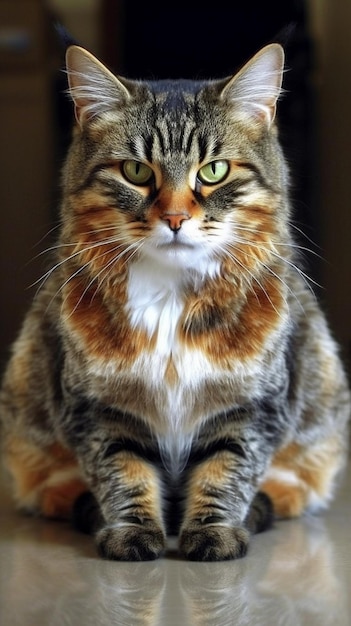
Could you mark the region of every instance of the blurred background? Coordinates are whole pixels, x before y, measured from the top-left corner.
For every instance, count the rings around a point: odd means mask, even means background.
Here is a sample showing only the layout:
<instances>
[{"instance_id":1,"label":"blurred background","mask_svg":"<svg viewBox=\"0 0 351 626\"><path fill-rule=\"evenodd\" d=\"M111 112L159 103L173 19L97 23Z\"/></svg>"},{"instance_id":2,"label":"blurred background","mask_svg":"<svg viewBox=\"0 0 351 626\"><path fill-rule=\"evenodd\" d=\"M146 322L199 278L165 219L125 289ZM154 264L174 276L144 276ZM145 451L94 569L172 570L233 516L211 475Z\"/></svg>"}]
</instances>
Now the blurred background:
<instances>
[{"instance_id":1,"label":"blurred background","mask_svg":"<svg viewBox=\"0 0 351 626\"><path fill-rule=\"evenodd\" d=\"M334 333L341 344L344 360L351 366L351 252L349 242L351 227L351 209L349 200L351 128L351 0L305 0L222 2L208 5L201 2L143 2L120 0L0 0L0 348L0 370L4 365L12 342L37 287L31 286L46 269L44 250L51 245L59 221L60 172L70 139L73 119L71 105L65 93L64 46L55 29L55 23L60 22L77 42L97 56L116 73L136 78L207 77L214 78L231 74L263 45L277 40L284 44L287 55L287 69L284 85L286 92L279 109L281 139L290 165L292 182L291 192L298 244L313 251L306 254L305 270L321 287L313 286L321 299Z\"/></svg>"}]
</instances>

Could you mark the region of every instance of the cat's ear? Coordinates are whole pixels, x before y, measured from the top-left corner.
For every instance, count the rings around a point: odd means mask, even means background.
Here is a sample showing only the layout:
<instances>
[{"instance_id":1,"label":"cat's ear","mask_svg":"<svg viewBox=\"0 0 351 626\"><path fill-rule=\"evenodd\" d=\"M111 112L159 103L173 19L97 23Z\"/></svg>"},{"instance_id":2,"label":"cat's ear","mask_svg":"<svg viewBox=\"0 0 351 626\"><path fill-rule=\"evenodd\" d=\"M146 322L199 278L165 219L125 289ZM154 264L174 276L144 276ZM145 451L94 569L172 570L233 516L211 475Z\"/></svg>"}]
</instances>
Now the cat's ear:
<instances>
[{"instance_id":1,"label":"cat's ear","mask_svg":"<svg viewBox=\"0 0 351 626\"><path fill-rule=\"evenodd\" d=\"M78 124L82 126L84 122L104 112L123 104L129 99L130 95L127 89L102 63L86 50L78 46L74 45L69 47L66 53L66 64L69 87L69 91L74 102L75 108L75 114Z\"/></svg>"},{"instance_id":2,"label":"cat's ear","mask_svg":"<svg viewBox=\"0 0 351 626\"><path fill-rule=\"evenodd\" d=\"M243 113L264 122L269 126L272 124L275 116L277 100L281 92L281 88L284 65L284 55L283 48L278 44L270 44L262 49L232 78L229 81L221 92L221 98L234 105L236 109L241 108Z\"/></svg>"}]
</instances>

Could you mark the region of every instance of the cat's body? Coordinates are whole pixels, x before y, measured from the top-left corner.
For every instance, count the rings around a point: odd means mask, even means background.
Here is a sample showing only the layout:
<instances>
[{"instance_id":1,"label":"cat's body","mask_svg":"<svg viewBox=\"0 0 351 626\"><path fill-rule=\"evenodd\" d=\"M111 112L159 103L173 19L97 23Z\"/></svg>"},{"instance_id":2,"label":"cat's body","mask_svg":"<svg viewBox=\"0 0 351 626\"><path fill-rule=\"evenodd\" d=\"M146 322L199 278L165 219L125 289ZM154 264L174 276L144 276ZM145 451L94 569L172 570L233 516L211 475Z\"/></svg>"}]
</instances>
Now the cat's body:
<instances>
[{"instance_id":1,"label":"cat's body","mask_svg":"<svg viewBox=\"0 0 351 626\"><path fill-rule=\"evenodd\" d=\"M5 462L13 477L15 496L20 507L52 517L70 517L73 505L77 526L95 532L100 553L112 559L145 559L158 557L164 549L166 531L180 534L180 551L190 559L209 560L238 557L245 553L249 532L264 529L270 521L269 496L278 516L293 516L326 506L333 494L336 477L346 462L350 400L345 375L325 320L297 265L290 229L287 173L273 121L282 73L282 50L274 45L262 50L234 79L200 84L184 81L141 83L116 79L88 53L73 46L68 53L68 71L78 124L63 175L62 227L54 263L26 319L4 378L1 409Z\"/></svg>"}]
</instances>

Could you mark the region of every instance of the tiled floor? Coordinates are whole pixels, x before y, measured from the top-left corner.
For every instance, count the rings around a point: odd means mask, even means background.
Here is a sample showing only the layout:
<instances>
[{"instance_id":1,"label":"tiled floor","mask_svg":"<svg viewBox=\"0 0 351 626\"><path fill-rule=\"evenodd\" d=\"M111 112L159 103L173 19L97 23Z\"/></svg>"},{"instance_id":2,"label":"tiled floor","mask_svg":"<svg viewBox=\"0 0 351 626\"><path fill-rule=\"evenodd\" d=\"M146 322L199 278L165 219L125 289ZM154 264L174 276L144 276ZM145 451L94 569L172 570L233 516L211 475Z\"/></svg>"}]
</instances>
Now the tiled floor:
<instances>
[{"instance_id":1,"label":"tiled floor","mask_svg":"<svg viewBox=\"0 0 351 626\"><path fill-rule=\"evenodd\" d=\"M188 563L178 558L174 550L161 560L147 563L123 563L102 561L96 555L91 539L74 532L68 525L24 517L15 512L7 493L1 494L0 526L0 626L270 626L351 626L351 466L331 510L319 517L277 523L274 529L253 538L248 556L242 560L220 563Z\"/></svg>"}]
</instances>

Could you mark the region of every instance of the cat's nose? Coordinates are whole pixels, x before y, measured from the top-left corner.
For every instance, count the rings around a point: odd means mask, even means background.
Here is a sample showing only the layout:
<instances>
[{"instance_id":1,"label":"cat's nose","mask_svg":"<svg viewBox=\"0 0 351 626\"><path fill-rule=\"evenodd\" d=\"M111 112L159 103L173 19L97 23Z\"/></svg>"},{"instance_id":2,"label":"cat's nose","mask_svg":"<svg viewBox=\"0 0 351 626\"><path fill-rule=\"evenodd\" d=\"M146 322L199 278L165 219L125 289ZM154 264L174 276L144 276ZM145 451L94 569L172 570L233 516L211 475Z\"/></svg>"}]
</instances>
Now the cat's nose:
<instances>
[{"instance_id":1,"label":"cat's nose","mask_svg":"<svg viewBox=\"0 0 351 626\"><path fill-rule=\"evenodd\" d=\"M174 232L178 232L182 225L183 221L189 220L191 216L186 212L165 212L160 216L162 220L167 221L170 229Z\"/></svg>"}]
</instances>

